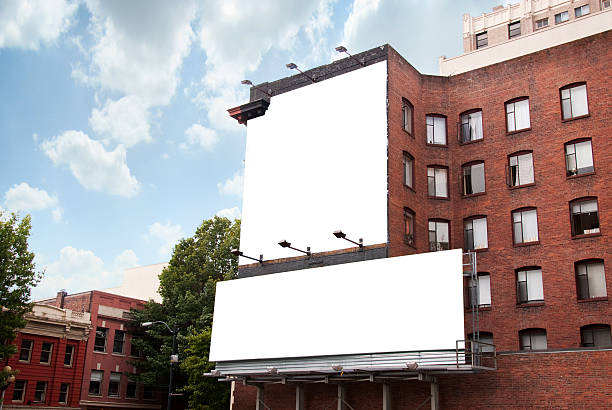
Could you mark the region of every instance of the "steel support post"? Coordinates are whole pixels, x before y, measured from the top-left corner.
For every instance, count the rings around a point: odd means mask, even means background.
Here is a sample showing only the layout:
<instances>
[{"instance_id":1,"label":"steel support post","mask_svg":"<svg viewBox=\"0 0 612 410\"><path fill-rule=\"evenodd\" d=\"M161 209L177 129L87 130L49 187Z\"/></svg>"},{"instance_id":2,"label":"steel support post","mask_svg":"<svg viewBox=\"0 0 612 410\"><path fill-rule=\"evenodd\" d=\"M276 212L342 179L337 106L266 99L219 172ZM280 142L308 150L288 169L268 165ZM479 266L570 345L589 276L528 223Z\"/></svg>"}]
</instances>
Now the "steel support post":
<instances>
[{"instance_id":1,"label":"steel support post","mask_svg":"<svg viewBox=\"0 0 612 410\"><path fill-rule=\"evenodd\" d=\"M256 410L263 410L265 409L264 396L264 389L263 385L256 385L257 393L256 399L257 397L256 406Z\"/></svg>"},{"instance_id":2,"label":"steel support post","mask_svg":"<svg viewBox=\"0 0 612 410\"><path fill-rule=\"evenodd\" d=\"M389 383L385 383L381 386L383 386L383 410L391 410L391 387Z\"/></svg>"},{"instance_id":3,"label":"steel support post","mask_svg":"<svg viewBox=\"0 0 612 410\"><path fill-rule=\"evenodd\" d=\"M431 391L431 398L430 402L431 406L431 410L438 410L440 409L439 404L439 386L438 382L435 378L431 381L430 385Z\"/></svg>"},{"instance_id":4,"label":"steel support post","mask_svg":"<svg viewBox=\"0 0 612 410\"><path fill-rule=\"evenodd\" d=\"M345 410L345 406L346 390L344 385L340 384L338 385L337 394L337 410Z\"/></svg>"},{"instance_id":5,"label":"steel support post","mask_svg":"<svg viewBox=\"0 0 612 410\"><path fill-rule=\"evenodd\" d=\"M299 384L296 387L296 410L304 410L304 389L303 385Z\"/></svg>"}]
</instances>

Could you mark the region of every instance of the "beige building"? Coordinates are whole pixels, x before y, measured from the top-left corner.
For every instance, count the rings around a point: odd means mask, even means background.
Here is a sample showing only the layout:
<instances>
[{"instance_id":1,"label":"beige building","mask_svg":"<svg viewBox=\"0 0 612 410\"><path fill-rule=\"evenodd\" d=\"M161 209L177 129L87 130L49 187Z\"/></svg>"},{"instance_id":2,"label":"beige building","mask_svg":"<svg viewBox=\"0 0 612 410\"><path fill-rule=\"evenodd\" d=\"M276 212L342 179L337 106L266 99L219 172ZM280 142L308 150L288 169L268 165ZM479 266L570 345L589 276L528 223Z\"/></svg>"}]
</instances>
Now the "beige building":
<instances>
[{"instance_id":1,"label":"beige building","mask_svg":"<svg viewBox=\"0 0 612 410\"><path fill-rule=\"evenodd\" d=\"M161 303L162 299L158 292L159 284L159 275L164 268L168 266L167 262L131 268L124 271L124 277L121 286L102 290L104 292L110 293L146 301L151 300Z\"/></svg>"}]
</instances>

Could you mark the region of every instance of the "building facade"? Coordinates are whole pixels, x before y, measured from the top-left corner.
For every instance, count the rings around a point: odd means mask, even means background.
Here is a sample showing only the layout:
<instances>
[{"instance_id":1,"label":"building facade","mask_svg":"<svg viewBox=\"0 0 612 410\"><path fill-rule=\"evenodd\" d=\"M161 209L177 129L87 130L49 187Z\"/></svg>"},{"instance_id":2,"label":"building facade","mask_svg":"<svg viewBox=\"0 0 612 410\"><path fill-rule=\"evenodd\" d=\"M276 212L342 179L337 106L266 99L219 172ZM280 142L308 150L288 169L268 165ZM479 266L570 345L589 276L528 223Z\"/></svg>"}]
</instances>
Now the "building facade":
<instances>
[{"instance_id":1,"label":"building facade","mask_svg":"<svg viewBox=\"0 0 612 410\"><path fill-rule=\"evenodd\" d=\"M79 409L80 391L82 382L86 348L91 326L89 313L40 304L35 304L33 310L26 315L27 325L17 333L15 341L18 353L3 363L18 371L15 382L9 386L5 393L4 409L15 409L37 407L43 407L47 409Z\"/></svg>"},{"instance_id":2,"label":"building facade","mask_svg":"<svg viewBox=\"0 0 612 410\"><path fill-rule=\"evenodd\" d=\"M276 367L268 367L276 382L267 385L259 376L232 378L232 409L254 407L314 409L331 406L394 409L415 408L430 400L432 408L612 407L612 343L610 333L612 313L608 295L612 292L611 263L612 195L607 187L612 176L611 109L612 46L611 15L609 9L592 16L595 25L608 24L605 30L539 50L523 52L500 61L462 60L462 69L446 77L421 74L390 46L379 47L313 70L251 89L251 103L231 109L229 114L248 127L243 215L241 251L251 255L271 255L262 263L249 264L243 258L238 275L246 277L355 261L356 248L343 250L326 246L298 258L280 258L281 248L261 248L285 232L314 247L320 242L311 227L331 233L331 226L317 209L317 202L325 202L337 220L365 232L367 246L363 258L392 257L460 248L477 254L477 277L464 279L465 312L478 312L478 328L466 313L463 337L495 345L496 370L463 374L412 372L412 376L378 383L375 374L345 383L341 382L347 370L336 364L336 373L311 383L282 376ZM292 123L298 115L327 139L344 142L313 150L309 170L336 164L306 189L281 178L282 188L265 179L268 189L252 182L266 173L251 171L249 161L257 162L262 154L249 138L255 135L259 144L266 144L261 117L267 118L265 131L273 130L274 122L281 121L275 107L305 87L311 91L299 93L303 106L293 99ZM321 93L326 81L337 85L330 97L368 88L355 73L384 63L384 153L372 147L368 161L384 161L384 191L380 194L364 174L381 172L365 163L352 165L350 157L362 155L344 141L343 128L353 139L353 145L368 144L364 138L380 138L380 126L365 136L350 124L366 124L357 106L369 104L367 91L345 103L355 114L338 105L335 124L314 108L328 98ZM302 145L321 143L315 131L308 142L293 136L291 131L284 134L287 141L275 140L278 159L284 154L299 164ZM280 200L280 223L265 217L266 232L254 220L266 212L251 205L250 183L273 209ZM276 174L302 180L299 171L276 159L269 165ZM385 224L375 228L349 218L353 208L373 221L383 215ZM354 196L354 179L371 195L383 200L385 208L381 214L379 202ZM561 2L572 13L585 3L594 11L601 2ZM304 224L292 223L286 209L293 209ZM544 2L532 1L529 13L536 15ZM233 376L218 364L216 376ZM377 106L371 106L372 122L379 115ZM325 190L329 179L337 191ZM422 314L435 306L423 306ZM305 200L311 207L299 208Z\"/></svg>"}]
</instances>

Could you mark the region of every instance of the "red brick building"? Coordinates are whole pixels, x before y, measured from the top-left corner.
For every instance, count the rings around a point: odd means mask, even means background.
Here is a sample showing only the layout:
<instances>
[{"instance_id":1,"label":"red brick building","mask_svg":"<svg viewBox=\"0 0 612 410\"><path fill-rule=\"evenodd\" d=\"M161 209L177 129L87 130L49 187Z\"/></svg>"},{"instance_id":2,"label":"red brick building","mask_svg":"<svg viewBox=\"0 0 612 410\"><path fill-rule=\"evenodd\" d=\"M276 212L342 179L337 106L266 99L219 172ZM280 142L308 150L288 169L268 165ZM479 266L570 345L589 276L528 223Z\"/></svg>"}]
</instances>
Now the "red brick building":
<instances>
[{"instance_id":1,"label":"red brick building","mask_svg":"<svg viewBox=\"0 0 612 410\"><path fill-rule=\"evenodd\" d=\"M497 370L470 374L412 374L414 380L375 382L374 378L343 384L341 367L335 382L291 383L279 375L275 384L258 384L257 378L240 378L232 384L232 409L245 409L254 407L315 409L347 404L355 408L414 409L430 400L432 408L510 408L541 407L570 408L612 408L612 344L610 335L612 278L612 196L609 187L612 176L612 81L612 31L607 30L499 62L481 63L449 76L422 75L388 45L305 72L311 79L300 75L260 85L251 91L251 103L230 110L230 114L243 123L261 116L274 104L274 97L302 87L308 87L382 61L387 63L387 243L372 244L386 249L387 257L458 248L477 252L478 283L465 279L466 312L478 308L479 328L474 330L470 314L465 316L465 339L471 339L473 330L480 332L480 340L496 345ZM242 277L306 268L309 256L240 266ZM594 21L611 22L609 10L592 17ZM436 377L436 393L424 382ZM270 102L262 90L273 96Z\"/></svg>"},{"instance_id":2,"label":"red brick building","mask_svg":"<svg viewBox=\"0 0 612 410\"><path fill-rule=\"evenodd\" d=\"M3 366L8 365L19 372L14 383L9 386L5 393L5 409L40 407L47 409L79 409L80 395L87 342L91 326L89 313L78 310L63 309L36 303L32 312L26 315L27 325L19 331L14 342L18 350L17 354L4 362Z\"/></svg>"}]
</instances>

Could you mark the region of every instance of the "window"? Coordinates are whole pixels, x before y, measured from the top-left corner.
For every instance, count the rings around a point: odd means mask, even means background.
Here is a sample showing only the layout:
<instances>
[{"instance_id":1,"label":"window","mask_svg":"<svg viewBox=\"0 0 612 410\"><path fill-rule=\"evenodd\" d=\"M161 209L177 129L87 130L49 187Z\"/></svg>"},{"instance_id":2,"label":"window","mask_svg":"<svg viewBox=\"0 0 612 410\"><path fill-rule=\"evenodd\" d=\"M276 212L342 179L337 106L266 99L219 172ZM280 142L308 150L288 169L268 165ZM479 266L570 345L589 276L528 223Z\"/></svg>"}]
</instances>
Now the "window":
<instances>
[{"instance_id":1,"label":"window","mask_svg":"<svg viewBox=\"0 0 612 410\"><path fill-rule=\"evenodd\" d=\"M413 106L408 100L404 99L402 101L403 123L403 129L411 135L413 135Z\"/></svg>"},{"instance_id":2,"label":"window","mask_svg":"<svg viewBox=\"0 0 612 410\"><path fill-rule=\"evenodd\" d=\"M72 345L67 345L66 348L64 360L64 365L67 366L72 366L72 363L74 351L75 347Z\"/></svg>"},{"instance_id":3,"label":"window","mask_svg":"<svg viewBox=\"0 0 612 410\"><path fill-rule=\"evenodd\" d=\"M490 278L490 273L481 273L479 272L476 280L470 278L469 280L468 293L469 307L474 308L491 307Z\"/></svg>"},{"instance_id":4,"label":"window","mask_svg":"<svg viewBox=\"0 0 612 410\"><path fill-rule=\"evenodd\" d=\"M539 29L543 28L548 26L548 18L544 18L535 21L535 26L536 30Z\"/></svg>"},{"instance_id":5,"label":"window","mask_svg":"<svg viewBox=\"0 0 612 410\"><path fill-rule=\"evenodd\" d=\"M589 114L586 84L582 82L582 84L569 85L560 89L560 93L562 113L563 120L577 118L585 116Z\"/></svg>"},{"instance_id":6,"label":"window","mask_svg":"<svg viewBox=\"0 0 612 410\"><path fill-rule=\"evenodd\" d=\"M506 111L506 118L507 132L514 132L529 129L530 127L529 98L522 98L505 103Z\"/></svg>"},{"instance_id":7,"label":"window","mask_svg":"<svg viewBox=\"0 0 612 410\"><path fill-rule=\"evenodd\" d=\"M92 370L91 372L89 388L89 395L100 396L101 394L101 388L103 377L103 371L96 370Z\"/></svg>"},{"instance_id":8,"label":"window","mask_svg":"<svg viewBox=\"0 0 612 410\"><path fill-rule=\"evenodd\" d=\"M404 221L405 225L404 238L405 242L409 245L414 246L414 225L415 215L413 211L408 208L404 208Z\"/></svg>"},{"instance_id":9,"label":"window","mask_svg":"<svg viewBox=\"0 0 612 410\"><path fill-rule=\"evenodd\" d=\"M447 145L446 132L446 117L438 115L426 115L427 137L427 144L438 145Z\"/></svg>"},{"instance_id":10,"label":"window","mask_svg":"<svg viewBox=\"0 0 612 410\"><path fill-rule=\"evenodd\" d=\"M477 163L467 164L462 167L463 181L463 196L471 195L485 192L485 183L484 166L484 162L479 162Z\"/></svg>"},{"instance_id":11,"label":"window","mask_svg":"<svg viewBox=\"0 0 612 410\"><path fill-rule=\"evenodd\" d=\"M612 344L611 334L611 330L609 325L601 324L594 324L581 327L581 346L586 347L610 347Z\"/></svg>"},{"instance_id":12,"label":"window","mask_svg":"<svg viewBox=\"0 0 612 410\"><path fill-rule=\"evenodd\" d=\"M59 403L63 404L67 404L69 388L69 384L67 383L61 383L60 387L59 398Z\"/></svg>"},{"instance_id":13,"label":"window","mask_svg":"<svg viewBox=\"0 0 612 410\"><path fill-rule=\"evenodd\" d=\"M40 361L41 364L50 364L52 352L53 344L49 342L43 342L42 344L42 348L41 352Z\"/></svg>"},{"instance_id":14,"label":"window","mask_svg":"<svg viewBox=\"0 0 612 410\"><path fill-rule=\"evenodd\" d=\"M508 26L508 38L511 39L521 35L521 28L520 21L515 22L511 23Z\"/></svg>"},{"instance_id":15,"label":"window","mask_svg":"<svg viewBox=\"0 0 612 410\"><path fill-rule=\"evenodd\" d=\"M34 401L37 402L42 402L44 403L46 398L47 382L43 381L37 381L34 396Z\"/></svg>"},{"instance_id":16,"label":"window","mask_svg":"<svg viewBox=\"0 0 612 410\"><path fill-rule=\"evenodd\" d=\"M581 199L570 202L572 236L585 235L599 233L600 231L600 226L599 222L597 201L594 197L590 199Z\"/></svg>"},{"instance_id":17,"label":"window","mask_svg":"<svg viewBox=\"0 0 612 410\"><path fill-rule=\"evenodd\" d=\"M149 399L147 400L153 399L153 391L152 386L144 385L143 388L143 399Z\"/></svg>"},{"instance_id":18,"label":"window","mask_svg":"<svg viewBox=\"0 0 612 410\"><path fill-rule=\"evenodd\" d=\"M585 5L578 7L574 9L575 13L575 17L577 18L581 17L590 13L590 9L589 4L585 4Z\"/></svg>"},{"instance_id":19,"label":"window","mask_svg":"<svg viewBox=\"0 0 612 410\"><path fill-rule=\"evenodd\" d=\"M516 271L517 285L517 303L520 304L542 301L544 300L543 291L542 272L540 267L530 267L528 268L522 268Z\"/></svg>"},{"instance_id":20,"label":"window","mask_svg":"<svg viewBox=\"0 0 612 410\"><path fill-rule=\"evenodd\" d=\"M414 168L414 158L408 153L404 152L403 158L404 166L404 184L410 188L414 188L413 180Z\"/></svg>"},{"instance_id":21,"label":"window","mask_svg":"<svg viewBox=\"0 0 612 410\"><path fill-rule=\"evenodd\" d=\"M537 242L539 241L538 235L537 212L535 208L518 210L512 212L513 230L513 234L514 244L525 244Z\"/></svg>"},{"instance_id":22,"label":"window","mask_svg":"<svg viewBox=\"0 0 612 410\"><path fill-rule=\"evenodd\" d=\"M475 250L488 248L487 225L487 221L486 217L474 217L464 221L464 241L466 250Z\"/></svg>"},{"instance_id":23,"label":"window","mask_svg":"<svg viewBox=\"0 0 612 410\"><path fill-rule=\"evenodd\" d=\"M448 170L446 167L434 166L427 167L428 190L428 194L430 197L441 198L448 198Z\"/></svg>"},{"instance_id":24,"label":"window","mask_svg":"<svg viewBox=\"0 0 612 410\"><path fill-rule=\"evenodd\" d=\"M137 341L137 338L133 336L132 335L130 346L130 356L139 357L141 356L141 354L138 349L135 342Z\"/></svg>"},{"instance_id":25,"label":"window","mask_svg":"<svg viewBox=\"0 0 612 410\"><path fill-rule=\"evenodd\" d=\"M539 350L546 349L547 345L546 330L544 329L524 329L519 332L520 342L520 350Z\"/></svg>"},{"instance_id":26,"label":"window","mask_svg":"<svg viewBox=\"0 0 612 410\"><path fill-rule=\"evenodd\" d=\"M137 396L137 385L135 380L128 380L126 388L125 398L136 398Z\"/></svg>"},{"instance_id":27,"label":"window","mask_svg":"<svg viewBox=\"0 0 612 410\"><path fill-rule=\"evenodd\" d=\"M476 34L476 48L479 49L487 46L488 44L488 39L487 32L483 32L483 33Z\"/></svg>"},{"instance_id":28,"label":"window","mask_svg":"<svg viewBox=\"0 0 612 410\"><path fill-rule=\"evenodd\" d=\"M601 8L603 9L608 8L612 5L612 1L610 0L602 0L601 4Z\"/></svg>"},{"instance_id":29,"label":"window","mask_svg":"<svg viewBox=\"0 0 612 410\"><path fill-rule=\"evenodd\" d=\"M30 361L33 347L33 341L31 340L27 340L23 339L21 343L19 358L19 361L28 362Z\"/></svg>"},{"instance_id":30,"label":"window","mask_svg":"<svg viewBox=\"0 0 612 410\"><path fill-rule=\"evenodd\" d=\"M570 142L565 145L566 169L566 175L571 176L585 174L594 172L594 166L592 153L591 140L585 140L578 142Z\"/></svg>"},{"instance_id":31,"label":"window","mask_svg":"<svg viewBox=\"0 0 612 410\"><path fill-rule=\"evenodd\" d=\"M97 327L96 330L95 336L94 349L92 350L99 352L105 352L106 350L106 341L108 329L106 328L101 327Z\"/></svg>"},{"instance_id":32,"label":"window","mask_svg":"<svg viewBox=\"0 0 612 410\"><path fill-rule=\"evenodd\" d=\"M483 139L482 116L482 110L474 110L461 115L460 143L466 143L471 141L475 141Z\"/></svg>"},{"instance_id":33,"label":"window","mask_svg":"<svg viewBox=\"0 0 612 410\"><path fill-rule=\"evenodd\" d=\"M555 19L555 24L559 24L561 23L569 20L569 12L567 11L565 11L554 15Z\"/></svg>"},{"instance_id":34,"label":"window","mask_svg":"<svg viewBox=\"0 0 612 410\"><path fill-rule=\"evenodd\" d=\"M110 374L108 392L108 396L111 397L118 397L119 395L119 389L121 378L121 373L117 372L111 372Z\"/></svg>"},{"instance_id":35,"label":"window","mask_svg":"<svg viewBox=\"0 0 612 410\"><path fill-rule=\"evenodd\" d=\"M585 300L593 298L607 297L606 283L604 265L603 260L590 260L588 261L582 261L575 264L577 291L578 300Z\"/></svg>"},{"instance_id":36,"label":"window","mask_svg":"<svg viewBox=\"0 0 612 410\"><path fill-rule=\"evenodd\" d=\"M449 244L449 222L440 220L430 220L428 225L429 235L429 245L430 251L437 251L446 250L450 249Z\"/></svg>"},{"instance_id":37,"label":"window","mask_svg":"<svg viewBox=\"0 0 612 410\"><path fill-rule=\"evenodd\" d=\"M508 185L511 187L515 187L532 184L534 183L534 178L533 157L532 152L524 152L510 155L508 158Z\"/></svg>"},{"instance_id":38,"label":"window","mask_svg":"<svg viewBox=\"0 0 612 410\"><path fill-rule=\"evenodd\" d=\"M479 341L485 344L479 344L475 343L474 350L475 351L479 350L483 353L490 353L494 352L493 333L484 331L479 331ZM474 341L474 335L475 334L472 333L468 334L468 341Z\"/></svg>"},{"instance_id":39,"label":"window","mask_svg":"<svg viewBox=\"0 0 612 410\"><path fill-rule=\"evenodd\" d=\"M114 334L113 351L113 353L123 354L124 352L125 336L125 331L117 330L116 330Z\"/></svg>"},{"instance_id":40,"label":"window","mask_svg":"<svg viewBox=\"0 0 612 410\"><path fill-rule=\"evenodd\" d=\"M24 400L27 382L23 380L16 380L14 386L12 400L14 402L21 402Z\"/></svg>"}]
</instances>

